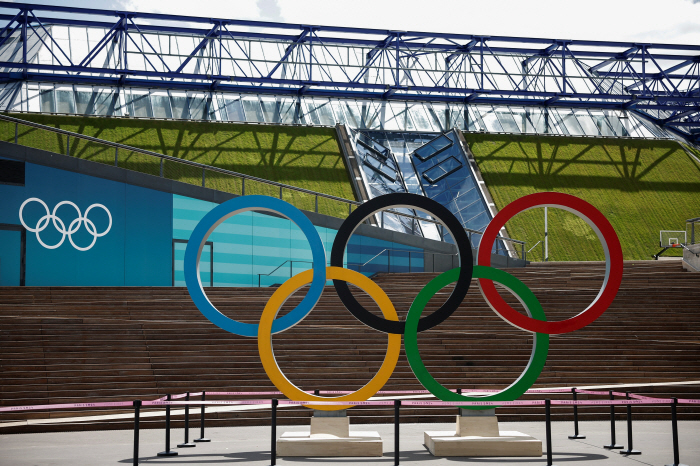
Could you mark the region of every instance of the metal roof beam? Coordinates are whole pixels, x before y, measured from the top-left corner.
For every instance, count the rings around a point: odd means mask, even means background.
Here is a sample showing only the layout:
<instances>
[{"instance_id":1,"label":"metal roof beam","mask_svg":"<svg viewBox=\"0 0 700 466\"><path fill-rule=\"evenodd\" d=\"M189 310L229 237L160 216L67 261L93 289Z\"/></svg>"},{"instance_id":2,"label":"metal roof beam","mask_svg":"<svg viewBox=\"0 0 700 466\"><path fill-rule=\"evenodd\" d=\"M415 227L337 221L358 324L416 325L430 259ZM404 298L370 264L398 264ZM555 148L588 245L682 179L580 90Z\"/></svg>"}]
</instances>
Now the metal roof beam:
<instances>
[{"instance_id":1,"label":"metal roof beam","mask_svg":"<svg viewBox=\"0 0 700 466\"><path fill-rule=\"evenodd\" d=\"M531 62L541 58L546 58L551 56L553 52L557 50L561 44L555 43L544 49L539 51L531 56L522 61L522 65L523 67L527 66Z\"/></svg>"},{"instance_id":2,"label":"metal roof beam","mask_svg":"<svg viewBox=\"0 0 700 466\"><path fill-rule=\"evenodd\" d=\"M606 60L598 64L591 67L590 71L596 72L603 67L615 62L623 60L627 60L630 56L636 53L639 49L639 47L635 45L635 46L628 49L621 53L615 55L614 59Z\"/></svg>"}]
</instances>

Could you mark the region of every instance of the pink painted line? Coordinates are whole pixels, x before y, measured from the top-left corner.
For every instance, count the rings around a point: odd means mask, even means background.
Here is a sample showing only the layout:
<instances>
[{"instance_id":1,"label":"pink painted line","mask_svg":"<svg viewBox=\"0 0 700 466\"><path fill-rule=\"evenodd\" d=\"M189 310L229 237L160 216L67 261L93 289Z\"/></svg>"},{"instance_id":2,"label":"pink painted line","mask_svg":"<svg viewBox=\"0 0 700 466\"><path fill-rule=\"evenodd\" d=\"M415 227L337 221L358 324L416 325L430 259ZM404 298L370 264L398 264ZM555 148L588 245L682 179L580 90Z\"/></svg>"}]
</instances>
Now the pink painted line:
<instances>
[{"instance_id":1,"label":"pink painted line","mask_svg":"<svg viewBox=\"0 0 700 466\"><path fill-rule=\"evenodd\" d=\"M407 400L406 401L402 400L401 406L538 406L546 404L543 400L538 400L520 401L520 400L504 402L490 401L484 401L462 402L458 401L452 402L442 402L444 401L437 402L429 401Z\"/></svg>"},{"instance_id":2,"label":"pink painted line","mask_svg":"<svg viewBox=\"0 0 700 466\"><path fill-rule=\"evenodd\" d=\"M581 390L577 390L577 393L588 394L604 396L609 396L610 392L608 391L597 391ZM614 396L625 397L626 397L626 393L613 391L612 393Z\"/></svg>"},{"instance_id":3,"label":"pink painted line","mask_svg":"<svg viewBox=\"0 0 700 466\"><path fill-rule=\"evenodd\" d=\"M185 393L181 393L183 394L171 395L171 399L174 400L184 398L188 395ZM190 393L190 397L191 396L197 397L202 395L202 392L197 392L195 393ZM166 399L167 397L168 396L161 398L162 399Z\"/></svg>"},{"instance_id":4,"label":"pink painted line","mask_svg":"<svg viewBox=\"0 0 700 466\"><path fill-rule=\"evenodd\" d=\"M402 406L428 406L441 407L464 406L542 406L546 404L544 400L487 401L474 401L470 402L462 401L436 401L402 400ZM602 406L619 405L638 405L671 404L672 399L656 399L652 400L551 400L552 405ZM279 400L279 404L296 406L303 405L358 406L394 406L394 400L350 401L335 401L331 400L321 401ZM155 401L144 402L144 406L185 405L263 405L270 404L270 400L234 400L228 401L219 400L215 401L192 401L188 402L182 401L159 402ZM700 404L700 400L689 400Z\"/></svg>"},{"instance_id":5,"label":"pink painted line","mask_svg":"<svg viewBox=\"0 0 700 466\"><path fill-rule=\"evenodd\" d=\"M575 401L571 400L551 400L551 405L571 405L584 406L607 405L607 406L614 405L614 406L621 405L642 405L665 404L672 404L672 399L659 399L637 400L625 400L579 400Z\"/></svg>"},{"instance_id":6,"label":"pink painted line","mask_svg":"<svg viewBox=\"0 0 700 466\"><path fill-rule=\"evenodd\" d=\"M218 396L258 396L283 395L283 393L276 391L271 391L249 392L245 391L237 392L218 392L208 391L207 395ZM390 395L394 394L401 395L426 394L430 394L429 390L398 390L394 391L388 390L377 391L376 395ZM536 394L543 393L570 393L571 389L550 389L545 388L541 389L529 389L526 393ZM496 389L464 389L462 393L495 393L501 391ZM338 395L344 395L354 393L354 391L326 390L320 390L319 394ZM186 394L171 395L171 400L181 399L187 395ZM191 396L201 396L202 392L190 393ZM592 394L603 394L607 395L608 392L589 392ZM164 401L167 397L164 396L153 401ZM580 393L585 392L581 390L576 391ZM306 391L306 393L314 393L311 391ZM453 393L457 390L451 390Z\"/></svg>"},{"instance_id":7,"label":"pink painted line","mask_svg":"<svg viewBox=\"0 0 700 466\"><path fill-rule=\"evenodd\" d=\"M402 400L403 406L525 406L541 406L545 404L545 400L486 401L456 401L452 402L438 401ZM637 395L638 399L606 400L551 400L552 405L600 406L623 405L639 405L672 404L673 400L666 398L651 398ZM132 400L122 402L74 403L25 406L0 407L0 412L10 412L34 410L122 407L129 407L133 406ZM270 399L252 400L223 400L191 401L167 401L159 399L151 401L143 401L141 406L194 405L266 405L271 403ZM279 405L324 405L379 406L391 406L395 404L393 400L351 401L313 401L279 400ZM679 399L678 402L684 404L700 404L700 399ZM257 394L265 393L278 394L278 392L249 392ZM226 392L211 392L212 394ZM238 394L247 392L233 392ZM598 392L602 394L608 394L605 392Z\"/></svg>"},{"instance_id":8,"label":"pink painted line","mask_svg":"<svg viewBox=\"0 0 700 466\"><path fill-rule=\"evenodd\" d=\"M84 408L120 407L129 406L133 406L133 401L127 401L125 402L111 402L89 403L78 403L58 404L40 405L24 406L0 407L0 412L22 411L29 410L59 409Z\"/></svg>"},{"instance_id":9,"label":"pink painted line","mask_svg":"<svg viewBox=\"0 0 700 466\"><path fill-rule=\"evenodd\" d=\"M379 391L375 394L377 395L392 394L429 394L431 393L427 390L399 390L395 391ZM322 390L321 389L321 393L332 393L334 392L329 392Z\"/></svg>"},{"instance_id":10,"label":"pink painted line","mask_svg":"<svg viewBox=\"0 0 700 466\"><path fill-rule=\"evenodd\" d=\"M206 391L207 395L226 396L252 396L273 395L284 395L278 391L269 391L267 392L207 392Z\"/></svg>"},{"instance_id":11,"label":"pink painted line","mask_svg":"<svg viewBox=\"0 0 700 466\"><path fill-rule=\"evenodd\" d=\"M630 397L634 398L635 399L650 400L654 400L659 398L646 396L633 394L630 393Z\"/></svg>"},{"instance_id":12,"label":"pink painted line","mask_svg":"<svg viewBox=\"0 0 700 466\"><path fill-rule=\"evenodd\" d=\"M175 406L180 405L255 405L270 404L272 400L266 399L268 400L218 400L196 401L143 401L141 406L164 406L171 405Z\"/></svg>"},{"instance_id":13,"label":"pink painted line","mask_svg":"<svg viewBox=\"0 0 700 466\"><path fill-rule=\"evenodd\" d=\"M598 395L603 396L609 396L609 392L581 390L577 390L577 393L586 394ZM660 400L660 398L646 396L633 394L630 393L630 397L640 400L646 400L650 401L655 400ZM612 391L613 395L625 398L628 395L625 393Z\"/></svg>"}]
</instances>

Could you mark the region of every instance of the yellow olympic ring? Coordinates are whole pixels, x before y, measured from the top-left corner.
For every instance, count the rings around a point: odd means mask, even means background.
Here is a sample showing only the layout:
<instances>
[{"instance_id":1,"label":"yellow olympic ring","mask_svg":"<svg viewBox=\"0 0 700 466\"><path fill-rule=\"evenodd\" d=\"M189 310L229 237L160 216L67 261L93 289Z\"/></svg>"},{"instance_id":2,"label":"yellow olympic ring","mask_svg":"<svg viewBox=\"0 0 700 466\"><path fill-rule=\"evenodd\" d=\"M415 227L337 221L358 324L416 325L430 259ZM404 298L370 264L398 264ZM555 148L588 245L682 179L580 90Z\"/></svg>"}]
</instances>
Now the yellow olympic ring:
<instances>
[{"instance_id":1,"label":"yellow olympic ring","mask_svg":"<svg viewBox=\"0 0 700 466\"><path fill-rule=\"evenodd\" d=\"M269 378L278 389L291 400L300 401L365 401L379 391L389 379L395 368L400 354L401 344L401 334L388 334L388 344L386 356L379 370L367 384L355 392L337 397L321 397L304 392L289 381L281 371L274 357L271 332L272 324L282 306L291 295L300 288L312 281L313 275L313 269L298 274L288 280L277 289L268 302L262 314L258 329L258 346L261 362ZM365 276L353 270L337 267L326 267L326 278L341 280L356 285L367 293L379 307L385 319L395 321L399 320L395 308L386 293L376 284ZM337 405L304 405L310 408L328 411L346 409L353 406Z\"/></svg>"}]
</instances>

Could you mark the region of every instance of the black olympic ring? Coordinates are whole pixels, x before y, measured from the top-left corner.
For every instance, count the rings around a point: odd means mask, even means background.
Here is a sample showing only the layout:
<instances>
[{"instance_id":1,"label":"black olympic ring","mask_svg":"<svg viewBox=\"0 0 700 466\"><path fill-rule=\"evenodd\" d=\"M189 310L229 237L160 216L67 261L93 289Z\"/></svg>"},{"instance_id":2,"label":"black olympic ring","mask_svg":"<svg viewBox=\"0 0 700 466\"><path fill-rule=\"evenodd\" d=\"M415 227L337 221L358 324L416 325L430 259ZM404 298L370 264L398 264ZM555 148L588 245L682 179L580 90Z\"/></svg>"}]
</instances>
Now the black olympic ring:
<instances>
[{"instance_id":1,"label":"black olympic ring","mask_svg":"<svg viewBox=\"0 0 700 466\"><path fill-rule=\"evenodd\" d=\"M418 332L429 329L443 322L459 307L468 292L473 274L473 257L471 243L466 232L455 216L445 207L434 200L420 195L407 193L391 193L370 200L360 206L348 216L339 229L332 246L330 265L343 268L343 259L346 246L355 229L368 217L376 212L390 208L416 208L440 219L453 238L458 249L461 269L457 281L449 298L433 313L420 319L418 325ZM348 310L359 320L366 325L381 332L393 334L404 334L406 322L390 321L375 315L362 306L354 297L345 281L334 279L333 283L339 297Z\"/></svg>"}]
</instances>

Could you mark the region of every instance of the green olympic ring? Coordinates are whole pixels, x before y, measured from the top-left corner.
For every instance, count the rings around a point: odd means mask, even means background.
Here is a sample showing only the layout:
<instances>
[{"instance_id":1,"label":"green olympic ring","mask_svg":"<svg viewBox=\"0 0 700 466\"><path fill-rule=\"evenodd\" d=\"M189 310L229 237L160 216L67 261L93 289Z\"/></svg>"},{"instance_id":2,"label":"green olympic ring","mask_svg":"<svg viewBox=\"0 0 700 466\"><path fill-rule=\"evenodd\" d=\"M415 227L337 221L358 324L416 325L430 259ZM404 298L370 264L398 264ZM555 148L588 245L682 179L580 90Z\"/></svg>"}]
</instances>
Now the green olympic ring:
<instances>
[{"instance_id":1,"label":"green olympic ring","mask_svg":"<svg viewBox=\"0 0 700 466\"><path fill-rule=\"evenodd\" d=\"M420 383L431 393L442 401L463 401L467 402L484 401L509 401L519 398L535 383L545 365L549 346L549 334L535 333L531 355L527 366L518 379L505 389L492 395L476 397L458 394L448 389L435 380L423 363L418 348L417 335L418 323L422 313L430 299L440 290L458 279L460 271L459 267L440 274L429 282L418 294L412 303L406 318L404 340L405 351L410 366ZM473 278L490 279L506 287L522 304L531 318L542 321L547 321L541 305L530 289L517 278L501 270L484 266L473 266ZM463 406L468 409L491 409L496 406Z\"/></svg>"}]
</instances>

